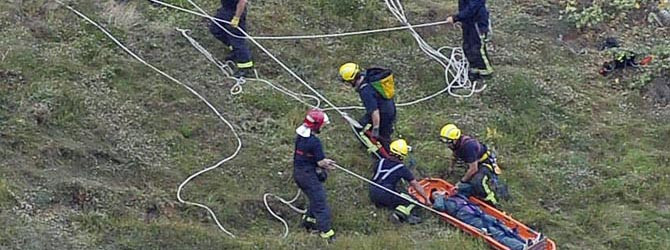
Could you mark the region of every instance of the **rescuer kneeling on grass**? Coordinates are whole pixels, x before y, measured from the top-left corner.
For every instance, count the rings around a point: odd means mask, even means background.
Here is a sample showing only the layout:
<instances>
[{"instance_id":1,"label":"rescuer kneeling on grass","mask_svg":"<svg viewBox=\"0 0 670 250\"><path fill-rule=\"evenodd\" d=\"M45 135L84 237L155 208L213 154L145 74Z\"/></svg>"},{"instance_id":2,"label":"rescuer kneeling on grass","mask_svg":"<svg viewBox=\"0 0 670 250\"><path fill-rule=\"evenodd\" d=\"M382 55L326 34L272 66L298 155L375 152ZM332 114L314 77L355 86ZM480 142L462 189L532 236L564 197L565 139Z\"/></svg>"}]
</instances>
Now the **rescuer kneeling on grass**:
<instances>
[{"instance_id":1,"label":"rescuer kneeling on grass","mask_svg":"<svg viewBox=\"0 0 670 250\"><path fill-rule=\"evenodd\" d=\"M411 148L403 138L390 143L390 156L379 160L374 167L375 171L373 176L372 181L394 192L399 193L397 189L398 183L402 180L409 182L417 192L425 198L430 206L430 201L424 190L415 179L413 174L402 162L404 158L408 156ZM397 222L406 222L410 224L416 224L421 222L421 219L413 213L415 206L411 202L374 185L370 185L369 197L376 206L395 210L391 217L392 221ZM408 194L403 193L402 195L411 199Z\"/></svg>"},{"instance_id":2,"label":"rescuer kneeling on grass","mask_svg":"<svg viewBox=\"0 0 670 250\"><path fill-rule=\"evenodd\" d=\"M447 124L440 130L440 140L445 143L452 151L454 156L452 159L451 168L458 162L461 161L467 165L467 170L464 176L460 179L459 183L470 183L473 187L473 195L494 206L498 205L497 192L506 197L506 189L503 184L499 182L498 175L502 172L497 164L495 154L488 149L486 145L481 143L476 139L466 135L462 135L461 130L453 124Z\"/></svg>"}]
</instances>

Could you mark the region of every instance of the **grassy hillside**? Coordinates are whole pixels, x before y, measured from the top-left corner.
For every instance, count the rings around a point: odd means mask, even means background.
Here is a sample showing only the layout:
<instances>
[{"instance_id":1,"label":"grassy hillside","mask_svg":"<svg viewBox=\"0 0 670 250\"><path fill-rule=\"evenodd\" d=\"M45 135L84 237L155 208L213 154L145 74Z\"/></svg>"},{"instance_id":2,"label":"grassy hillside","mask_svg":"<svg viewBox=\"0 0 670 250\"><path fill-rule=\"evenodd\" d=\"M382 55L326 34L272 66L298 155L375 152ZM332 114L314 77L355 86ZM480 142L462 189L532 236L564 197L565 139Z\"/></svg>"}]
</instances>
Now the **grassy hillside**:
<instances>
[{"instance_id":1,"label":"grassy hillside","mask_svg":"<svg viewBox=\"0 0 670 250\"><path fill-rule=\"evenodd\" d=\"M418 226L396 226L387 221L387 212L375 209L367 197L367 184L341 172L332 172L326 184L339 240L331 246L299 229L299 216L277 202L272 204L292 224L288 239L281 239L282 226L265 211L261 195L270 192L289 198L297 192L290 173L294 131L306 110L305 106L259 82L248 82L239 96L228 93L235 82L227 80L174 29L191 29L191 35L220 59L227 50L207 32L207 19L153 6L144 1L69 1L71 5L98 21L142 57L205 95L235 126L244 143L239 157L193 180L182 193L186 199L205 203L217 213L224 226L240 237L234 240L221 233L205 210L177 202L176 188L186 177L225 158L235 150L235 136L192 94L129 57L94 27L51 0L13 0L0 2L0 135L0 249L308 249L328 247L354 249L486 249L486 245L433 218ZM484 92L465 99L444 95L421 104L400 109L395 133L414 144L418 175L457 180L465 170L447 171L447 150L436 139L440 126L451 121L497 148L514 199L503 204L505 211L555 240L561 249L670 249L670 72L670 30L647 23L643 8L616 22L581 30L559 15L564 6L558 1L489 1L494 23L492 57L497 73ZM339 106L359 104L355 91L336 82L336 68L347 60L393 68L399 87L398 100L404 102L436 91L445 86L441 67L422 54L408 32L400 32L317 40L261 41L270 51ZM381 1L292 1L268 0L249 2L249 26L251 34L321 34L399 25ZM596 73L605 57L595 49L603 37L615 34L625 45L656 56L651 67L605 78ZM351 170L370 175L370 161L343 122L337 119L321 134L328 155ZM457 1L422 0L405 2L408 16L416 23L442 20L456 8ZM255 47L254 55L259 73L264 78L305 94L309 91ZM421 29L421 33L434 47L460 44L460 29L448 26ZM213 14L219 1L195 1ZM574 54L569 48L587 48L588 54ZM187 1L171 0L173 4L190 8ZM556 40L561 33L566 44Z\"/></svg>"}]
</instances>

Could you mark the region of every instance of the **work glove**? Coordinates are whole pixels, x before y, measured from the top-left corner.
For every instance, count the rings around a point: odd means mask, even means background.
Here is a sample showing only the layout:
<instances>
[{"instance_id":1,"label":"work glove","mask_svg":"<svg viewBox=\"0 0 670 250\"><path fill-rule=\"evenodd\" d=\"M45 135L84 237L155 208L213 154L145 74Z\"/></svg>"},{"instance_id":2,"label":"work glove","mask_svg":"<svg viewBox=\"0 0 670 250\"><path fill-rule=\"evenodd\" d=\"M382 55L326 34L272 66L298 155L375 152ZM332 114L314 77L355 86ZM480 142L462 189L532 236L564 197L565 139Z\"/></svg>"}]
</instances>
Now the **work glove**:
<instances>
[{"instance_id":1,"label":"work glove","mask_svg":"<svg viewBox=\"0 0 670 250\"><path fill-rule=\"evenodd\" d=\"M238 29L240 18L236 16L235 16L231 19L230 24L231 26L236 29L237 27Z\"/></svg>"},{"instance_id":2,"label":"work glove","mask_svg":"<svg viewBox=\"0 0 670 250\"><path fill-rule=\"evenodd\" d=\"M327 179L328 175L328 171L324 169L318 168L316 170L317 175L317 179L321 182L325 182Z\"/></svg>"},{"instance_id":3,"label":"work glove","mask_svg":"<svg viewBox=\"0 0 670 250\"><path fill-rule=\"evenodd\" d=\"M379 138L380 134L379 133L379 129L378 127L376 128L372 128L372 137L377 138Z\"/></svg>"}]
</instances>

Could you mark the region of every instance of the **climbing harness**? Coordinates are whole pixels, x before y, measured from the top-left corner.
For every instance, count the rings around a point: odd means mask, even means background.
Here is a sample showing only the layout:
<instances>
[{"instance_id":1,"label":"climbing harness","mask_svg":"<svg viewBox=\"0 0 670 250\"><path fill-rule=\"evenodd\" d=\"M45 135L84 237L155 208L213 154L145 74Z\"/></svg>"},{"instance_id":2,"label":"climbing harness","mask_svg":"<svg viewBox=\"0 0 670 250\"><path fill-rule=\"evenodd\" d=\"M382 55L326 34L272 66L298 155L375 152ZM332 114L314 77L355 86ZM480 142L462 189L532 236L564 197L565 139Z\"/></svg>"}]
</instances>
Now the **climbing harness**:
<instances>
[{"instance_id":1,"label":"climbing harness","mask_svg":"<svg viewBox=\"0 0 670 250\"><path fill-rule=\"evenodd\" d=\"M335 167L367 183L383 190L399 197L406 200L412 204L421 207L442 217L447 218L452 220L456 220L454 217L444 212L441 212L435 209L413 199L408 195L403 195L399 193L381 185L364 177L357 174L347 169L336 164L334 164ZM471 226L467 225L465 226L472 230L478 230Z\"/></svg>"},{"instance_id":2,"label":"climbing harness","mask_svg":"<svg viewBox=\"0 0 670 250\"><path fill-rule=\"evenodd\" d=\"M376 173L372 179L372 180L376 182L380 182L384 180L391 174L397 170L405 166L403 165L405 164L398 164L391 168L392 169L383 170L382 168L384 163L386 159L381 159L378 164ZM380 174L383 174L379 180Z\"/></svg>"},{"instance_id":3,"label":"climbing harness","mask_svg":"<svg viewBox=\"0 0 670 250\"><path fill-rule=\"evenodd\" d=\"M399 1L391 2L387 0L386 2L394 14L406 26L396 28L340 34L336 36L383 32L393 30L409 29L417 40L421 49L445 67L445 77L448 83L446 88L432 95L397 106L403 106L415 104L427 100L445 92L458 96L452 92L451 88L471 88L471 92L466 95L459 95L466 97L480 91L485 87L478 89L467 79L467 64L461 48L448 48L452 50L451 57L444 56L440 51L449 47L443 47L436 50L429 46L416 32L413 28L436 25L444 22L413 26L408 23ZM147 62L129 49L105 29L82 13L58 0L55 1L65 7L100 30L118 46L138 61L167 78L185 88L203 102L230 128L237 140L237 146L234 153L213 165L205 168L191 175L180 184L177 190L177 199L182 203L199 207L207 210L217 225L223 232L232 237L237 237L224 228L214 212L204 204L185 200L181 197L181 193L186 184L196 177L220 166L238 155L242 146L242 141L234 128L209 101L192 88ZM294 93L283 87L278 87L257 77L254 79L265 83L277 90L290 96L308 106L318 107L322 99L331 107L329 109L334 110L348 121L353 120L344 112L345 108L341 108L336 106L308 84L265 48L243 30L239 29L241 33L297 80L315 94L315 96L299 94ZM377 184L339 165L335 165L335 167L353 176L409 201L441 216L451 217L429 207L410 198L401 195L394 191ZM191 43L194 47L219 68L226 77L230 77L231 71L230 66L217 60L193 39L188 36L186 30L178 29ZM296 212L303 213L305 211L291 205L299 196L300 192L291 200L286 200L272 194L264 194L264 201L266 206L272 215L283 223L285 227L284 238L288 233L288 224L271 210L267 202L269 198L275 198L288 205ZM201 13L197 14L213 21L217 19L208 14L192 1L187 1ZM237 94L241 92L241 87L246 79L240 80L233 77L236 82L230 94ZM311 105L297 96L312 98L317 101L316 105ZM360 124L349 122L350 127L355 131L356 126L360 127ZM259 37L259 39L288 39L286 38L269 38ZM150 0L151 2L166 5L160 1ZM227 23L227 20L216 20ZM300 39L308 38L301 35ZM360 140L360 134L355 134Z\"/></svg>"}]
</instances>

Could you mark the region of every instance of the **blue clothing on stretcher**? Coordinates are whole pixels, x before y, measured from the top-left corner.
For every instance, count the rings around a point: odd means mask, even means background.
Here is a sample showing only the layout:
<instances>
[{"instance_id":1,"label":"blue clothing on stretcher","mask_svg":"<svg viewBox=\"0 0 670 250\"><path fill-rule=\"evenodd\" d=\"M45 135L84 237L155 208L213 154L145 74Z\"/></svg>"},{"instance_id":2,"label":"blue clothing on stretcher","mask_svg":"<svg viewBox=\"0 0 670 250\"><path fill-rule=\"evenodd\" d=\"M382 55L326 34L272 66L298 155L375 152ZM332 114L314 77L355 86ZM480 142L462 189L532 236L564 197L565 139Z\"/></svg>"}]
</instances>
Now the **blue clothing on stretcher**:
<instances>
[{"instance_id":1,"label":"blue clothing on stretcher","mask_svg":"<svg viewBox=\"0 0 670 250\"><path fill-rule=\"evenodd\" d=\"M484 231L497 241L513 250L523 250L526 245L526 241L518 235L516 231L511 229L500 221L484 212L476 205L470 202L467 197L460 194L456 194L446 198L444 195L437 195L434 199L433 207L439 211L445 212L459 220L480 230Z\"/></svg>"}]
</instances>

